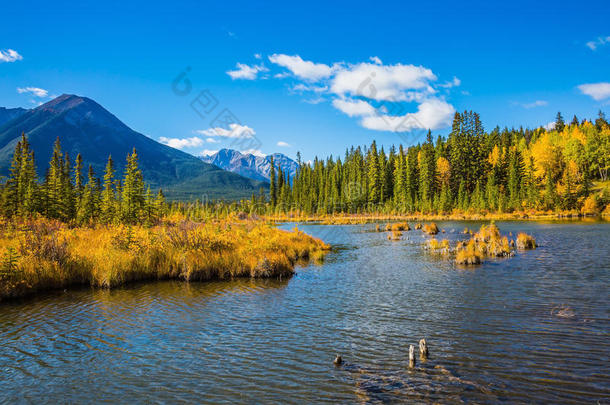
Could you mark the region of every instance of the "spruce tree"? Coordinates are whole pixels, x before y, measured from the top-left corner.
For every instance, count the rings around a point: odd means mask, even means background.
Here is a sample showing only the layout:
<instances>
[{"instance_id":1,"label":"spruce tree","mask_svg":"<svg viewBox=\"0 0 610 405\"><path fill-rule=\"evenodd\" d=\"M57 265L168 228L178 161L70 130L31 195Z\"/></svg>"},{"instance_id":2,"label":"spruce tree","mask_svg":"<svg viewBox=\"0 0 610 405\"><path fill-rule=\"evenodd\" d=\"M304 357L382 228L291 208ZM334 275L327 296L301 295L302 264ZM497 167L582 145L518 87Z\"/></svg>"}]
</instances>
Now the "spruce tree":
<instances>
[{"instance_id":1,"label":"spruce tree","mask_svg":"<svg viewBox=\"0 0 610 405\"><path fill-rule=\"evenodd\" d=\"M131 154L127 156L127 162L122 186L121 203L121 213L123 221L127 223L137 223L144 208L144 184L142 174L138 167L138 156L135 147Z\"/></svg>"},{"instance_id":2,"label":"spruce tree","mask_svg":"<svg viewBox=\"0 0 610 405\"><path fill-rule=\"evenodd\" d=\"M101 210L102 220L107 223L111 222L115 219L116 211L115 183L114 178L115 171L114 168L114 164L111 156L109 156L107 162L103 178L103 186L101 202Z\"/></svg>"},{"instance_id":3,"label":"spruce tree","mask_svg":"<svg viewBox=\"0 0 610 405\"><path fill-rule=\"evenodd\" d=\"M274 161L273 156L270 156L270 192L269 190L271 207L274 208L277 204L277 200L276 177Z\"/></svg>"},{"instance_id":4,"label":"spruce tree","mask_svg":"<svg viewBox=\"0 0 610 405\"><path fill-rule=\"evenodd\" d=\"M565 126L565 123L562 115L561 112L558 112L556 117L555 124L555 130L560 133L564 130Z\"/></svg>"}]
</instances>

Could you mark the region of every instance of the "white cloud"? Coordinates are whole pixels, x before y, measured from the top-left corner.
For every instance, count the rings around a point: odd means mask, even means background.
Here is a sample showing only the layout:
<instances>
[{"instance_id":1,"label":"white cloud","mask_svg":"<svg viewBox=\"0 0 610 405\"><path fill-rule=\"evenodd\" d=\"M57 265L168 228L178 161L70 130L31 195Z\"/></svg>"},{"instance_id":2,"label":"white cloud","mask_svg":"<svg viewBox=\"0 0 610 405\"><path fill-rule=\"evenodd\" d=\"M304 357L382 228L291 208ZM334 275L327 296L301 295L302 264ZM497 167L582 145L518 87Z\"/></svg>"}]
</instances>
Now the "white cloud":
<instances>
[{"instance_id":1,"label":"white cloud","mask_svg":"<svg viewBox=\"0 0 610 405\"><path fill-rule=\"evenodd\" d=\"M547 106L548 104L549 103L545 100L536 100L536 101L528 103L526 103L518 104L524 108L529 109L538 107Z\"/></svg>"},{"instance_id":2,"label":"white cloud","mask_svg":"<svg viewBox=\"0 0 610 405\"><path fill-rule=\"evenodd\" d=\"M305 103L316 104L326 101L331 101L334 108L351 117L358 118L361 126L372 130L406 132L416 129L439 129L449 126L455 110L445 99L450 89L461 85L460 79L456 77L439 84L438 79L431 69L421 66L399 63L385 66L378 56L369 57L369 61L353 64L342 62L327 64L304 60L298 55L273 54L267 58L273 64L288 70L271 73L272 77L282 79L288 77L295 79L289 88L290 92L303 95ZM228 136L223 129L220 134L205 131L216 131L216 128L198 132L210 136ZM257 74L243 73L255 79ZM440 89L446 89L439 95ZM414 104L409 108L409 102Z\"/></svg>"},{"instance_id":3,"label":"white cloud","mask_svg":"<svg viewBox=\"0 0 610 405\"><path fill-rule=\"evenodd\" d=\"M415 129L429 129L433 130L446 127L450 125L455 111L454 107L441 99L431 98L421 103L418 107L418 111L414 113L409 113L399 116L376 114L363 117L360 123L363 127L374 130L401 132L409 132Z\"/></svg>"},{"instance_id":4,"label":"white cloud","mask_svg":"<svg viewBox=\"0 0 610 405\"><path fill-rule=\"evenodd\" d=\"M456 87L461 85L461 80L458 78L454 76L454 77L452 80L452 81L444 83L445 84L439 84L439 87L448 88Z\"/></svg>"},{"instance_id":5,"label":"white cloud","mask_svg":"<svg viewBox=\"0 0 610 405\"><path fill-rule=\"evenodd\" d=\"M252 138L256 132L251 128L247 126L234 123L230 124L228 129L219 127L206 129L207 130L199 130L195 131L196 133L210 137L240 138Z\"/></svg>"},{"instance_id":6,"label":"white cloud","mask_svg":"<svg viewBox=\"0 0 610 405\"><path fill-rule=\"evenodd\" d=\"M552 122L550 122L545 125L544 126L545 129L550 131L554 129L556 125L556 122L554 121Z\"/></svg>"},{"instance_id":7,"label":"white cloud","mask_svg":"<svg viewBox=\"0 0 610 405\"><path fill-rule=\"evenodd\" d=\"M586 45L588 47L593 51L600 47L610 43L610 36L605 36L607 37L599 37L596 39L592 41L587 42Z\"/></svg>"},{"instance_id":8,"label":"white cloud","mask_svg":"<svg viewBox=\"0 0 610 405\"><path fill-rule=\"evenodd\" d=\"M314 105L322 103L322 102L326 100L322 97L318 97L316 98L304 99L303 101L306 103Z\"/></svg>"},{"instance_id":9,"label":"white cloud","mask_svg":"<svg viewBox=\"0 0 610 405\"><path fill-rule=\"evenodd\" d=\"M173 148L180 149L197 147L202 146L204 142L201 138L196 137L184 138L174 138L160 137L159 140L161 143L169 146Z\"/></svg>"},{"instance_id":10,"label":"white cloud","mask_svg":"<svg viewBox=\"0 0 610 405\"><path fill-rule=\"evenodd\" d=\"M214 138L209 138L211 137L205 139L207 140L204 140L208 143L220 143L221 141Z\"/></svg>"},{"instance_id":11,"label":"white cloud","mask_svg":"<svg viewBox=\"0 0 610 405\"><path fill-rule=\"evenodd\" d=\"M351 117L356 116L362 116L371 115L375 114L376 110L372 105L367 102L362 100L340 99L334 99L332 103L334 107Z\"/></svg>"},{"instance_id":12,"label":"white cloud","mask_svg":"<svg viewBox=\"0 0 610 405\"><path fill-rule=\"evenodd\" d=\"M215 154L220 150L213 150L205 149L199 153L199 156L210 156Z\"/></svg>"},{"instance_id":13,"label":"white cloud","mask_svg":"<svg viewBox=\"0 0 610 405\"><path fill-rule=\"evenodd\" d=\"M602 82L598 83L583 84L576 87L582 92L582 93L591 97L596 101L600 101L610 97L610 82Z\"/></svg>"},{"instance_id":14,"label":"white cloud","mask_svg":"<svg viewBox=\"0 0 610 405\"><path fill-rule=\"evenodd\" d=\"M278 141L277 144L277 146L282 147L291 147L291 145L286 142L282 141Z\"/></svg>"},{"instance_id":15,"label":"white cloud","mask_svg":"<svg viewBox=\"0 0 610 405\"><path fill-rule=\"evenodd\" d=\"M347 95L364 97L376 100L397 101L411 101L421 97L422 93L434 93L434 89L428 83L437 79L430 69L419 66L398 64L385 66L368 63L360 63L340 69L331 81L331 92L342 96ZM408 90L418 90L414 92Z\"/></svg>"},{"instance_id":16,"label":"white cloud","mask_svg":"<svg viewBox=\"0 0 610 405\"><path fill-rule=\"evenodd\" d=\"M273 63L286 68L292 72L296 76L302 79L310 81L316 81L330 77L333 68L325 64L311 62L303 60L300 56L296 55L292 56L283 54L274 54L269 56L269 60Z\"/></svg>"},{"instance_id":17,"label":"white cloud","mask_svg":"<svg viewBox=\"0 0 610 405\"><path fill-rule=\"evenodd\" d=\"M18 52L12 49L7 49L5 50L0 50L0 63L5 62L9 63L14 62L20 60L24 59L23 58Z\"/></svg>"},{"instance_id":18,"label":"white cloud","mask_svg":"<svg viewBox=\"0 0 610 405\"><path fill-rule=\"evenodd\" d=\"M251 66L240 63L236 64L237 69L235 70L225 72L234 80L237 79L252 80L256 79L259 72L269 71L268 69L262 65L258 66L258 65Z\"/></svg>"},{"instance_id":19,"label":"white cloud","mask_svg":"<svg viewBox=\"0 0 610 405\"><path fill-rule=\"evenodd\" d=\"M320 93L325 92L328 90L328 86L316 86L308 85L301 83L299 83L292 87L292 91L297 92L311 92Z\"/></svg>"},{"instance_id":20,"label":"white cloud","mask_svg":"<svg viewBox=\"0 0 610 405\"><path fill-rule=\"evenodd\" d=\"M17 92L20 94L26 93L30 93L35 96L40 98L47 97L48 95L48 91L44 89L35 87L26 87L24 88L17 88Z\"/></svg>"},{"instance_id":21,"label":"white cloud","mask_svg":"<svg viewBox=\"0 0 610 405\"><path fill-rule=\"evenodd\" d=\"M261 58L262 60L262 55L259 53L255 53L254 56L255 58L260 60Z\"/></svg>"}]
</instances>

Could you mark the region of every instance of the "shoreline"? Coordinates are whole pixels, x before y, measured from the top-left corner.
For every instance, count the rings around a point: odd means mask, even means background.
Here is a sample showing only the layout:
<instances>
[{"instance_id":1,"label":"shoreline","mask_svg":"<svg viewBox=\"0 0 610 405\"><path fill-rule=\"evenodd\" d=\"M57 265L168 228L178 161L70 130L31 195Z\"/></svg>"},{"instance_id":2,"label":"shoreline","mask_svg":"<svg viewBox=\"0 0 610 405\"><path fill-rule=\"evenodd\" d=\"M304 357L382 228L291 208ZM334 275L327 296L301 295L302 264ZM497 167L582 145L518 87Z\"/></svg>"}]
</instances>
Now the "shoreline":
<instances>
[{"instance_id":1,"label":"shoreline","mask_svg":"<svg viewBox=\"0 0 610 405\"><path fill-rule=\"evenodd\" d=\"M610 222L610 214L596 215L587 215L564 212L546 212L544 213L520 212L514 213L491 214L469 213L443 214L350 214L328 215L314 215L280 214L272 216L263 216L262 218L271 222L297 223L318 222L324 225L361 224L383 221L495 221L529 221L552 220L579 221L591 221Z\"/></svg>"}]
</instances>

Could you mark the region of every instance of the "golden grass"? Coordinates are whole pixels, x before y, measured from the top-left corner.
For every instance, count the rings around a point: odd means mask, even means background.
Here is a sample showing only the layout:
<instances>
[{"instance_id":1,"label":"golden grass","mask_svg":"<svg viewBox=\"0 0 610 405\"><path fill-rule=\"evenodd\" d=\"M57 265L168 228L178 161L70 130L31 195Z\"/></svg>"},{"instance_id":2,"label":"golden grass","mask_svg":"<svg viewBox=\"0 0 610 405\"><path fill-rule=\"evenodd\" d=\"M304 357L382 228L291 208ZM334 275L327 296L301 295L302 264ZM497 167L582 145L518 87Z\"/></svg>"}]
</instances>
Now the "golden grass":
<instances>
[{"instance_id":1,"label":"golden grass","mask_svg":"<svg viewBox=\"0 0 610 405\"><path fill-rule=\"evenodd\" d=\"M391 225L391 230L394 231L409 231L411 230L409 226L406 222L398 222L400 223L395 223Z\"/></svg>"},{"instance_id":2,"label":"golden grass","mask_svg":"<svg viewBox=\"0 0 610 405\"><path fill-rule=\"evenodd\" d=\"M478 250L476 244L472 238L466 243L458 244L455 260L457 264L466 265L473 265L480 264L482 260L482 254Z\"/></svg>"},{"instance_id":3,"label":"golden grass","mask_svg":"<svg viewBox=\"0 0 610 405\"><path fill-rule=\"evenodd\" d=\"M456 250L456 263L470 265L479 263L486 257L504 257L513 255L511 244L506 236L502 236L499 229L494 223L487 225L482 225L479 231L475 233L471 239L467 242L458 243Z\"/></svg>"},{"instance_id":4,"label":"golden grass","mask_svg":"<svg viewBox=\"0 0 610 405\"><path fill-rule=\"evenodd\" d=\"M446 238L439 242L435 237L427 241L426 249L430 250L431 252L443 255L449 255L451 252L450 242Z\"/></svg>"},{"instance_id":5,"label":"golden grass","mask_svg":"<svg viewBox=\"0 0 610 405\"><path fill-rule=\"evenodd\" d=\"M388 235L388 240L396 241L400 240L402 236L402 232L397 230L391 230L391 231Z\"/></svg>"},{"instance_id":6,"label":"golden grass","mask_svg":"<svg viewBox=\"0 0 610 405\"><path fill-rule=\"evenodd\" d=\"M537 246L535 239L531 236L527 234L523 233L519 233L517 236L516 243L517 248L525 250L530 249L535 249Z\"/></svg>"},{"instance_id":7,"label":"golden grass","mask_svg":"<svg viewBox=\"0 0 610 405\"><path fill-rule=\"evenodd\" d=\"M428 224L423 225L422 229L423 231L424 232L430 235L434 235L438 234L439 230L438 226L434 223L433 222Z\"/></svg>"},{"instance_id":8,"label":"golden grass","mask_svg":"<svg viewBox=\"0 0 610 405\"><path fill-rule=\"evenodd\" d=\"M435 238L428 240L423 248L437 254L448 255L455 254L455 263L461 265L472 265L479 264L487 258L502 257L510 257L514 255L514 251L515 241L507 239L508 237L501 235L500 231L496 225L492 223L488 225L482 225L479 231L474 233L466 228L462 234L474 234L469 240L463 241L458 241L454 250L451 246L449 241L445 239L440 242ZM535 241L531 236L521 233L517 237L517 246L521 249L534 249L536 245Z\"/></svg>"},{"instance_id":9,"label":"golden grass","mask_svg":"<svg viewBox=\"0 0 610 405\"><path fill-rule=\"evenodd\" d=\"M330 247L324 243L297 230L285 231L259 221L239 221L233 218L200 224L186 221L170 222L150 228L138 226L100 226L89 228L71 228L59 222L44 220L33 220L21 223L2 221L0 231L0 298L20 296L43 290L82 284L110 288L132 281L141 280L178 279L187 281L220 280L238 277L279 277L293 275L296 261L303 259L321 260Z\"/></svg>"}]
</instances>

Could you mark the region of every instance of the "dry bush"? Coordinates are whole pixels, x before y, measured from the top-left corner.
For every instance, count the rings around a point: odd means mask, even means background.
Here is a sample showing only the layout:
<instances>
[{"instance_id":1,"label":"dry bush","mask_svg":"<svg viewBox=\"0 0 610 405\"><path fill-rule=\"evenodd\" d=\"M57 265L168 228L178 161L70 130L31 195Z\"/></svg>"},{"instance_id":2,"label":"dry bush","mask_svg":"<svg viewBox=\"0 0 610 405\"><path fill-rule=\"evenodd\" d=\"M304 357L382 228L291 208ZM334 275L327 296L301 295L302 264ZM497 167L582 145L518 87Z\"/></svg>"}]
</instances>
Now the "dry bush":
<instances>
[{"instance_id":1,"label":"dry bush","mask_svg":"<svg viewBox=\"0 0 610 405\"><path fill-rule=\"evenodd\" d=\"M527 249L534 249L537 247L535 239L531 236L525 233L520 233L517 235L516 244L517 248L520 249L526 250Z\"/></svg>"},{"instance_id":2,"label":"dry bush","mask_svg":"<svg viewBox=\"0 0 610 405\"><path fill-rule=\"evenodd\" d=\"M399 222L401 223L396 223L392 224L391 229L393 231L410 231L410 227L409 227L408 223L404 222Z\"/></svg>"},{"instance_id":3,"label":"dry bush","mask_svg":"<svg viewBox=\"0 0 610 405\"><path fill-rule=\"evenodd\" d=\"M401 231L392 230L388 235L388 240L397 241L401 239L402 233Z\"/></svg>"},{"instance_id":4,"label":"dry bush","mask_svg":"<svg viewBox=\"0 0 610 405\"><path fill-rule=\"evenodd\" d=\"M426 233L430 235L434 235L438 234L439 230L438 226L434 223L428 223L430 224L425 224L422 229L424 233Z\"/></svg>"}]
</instances>

